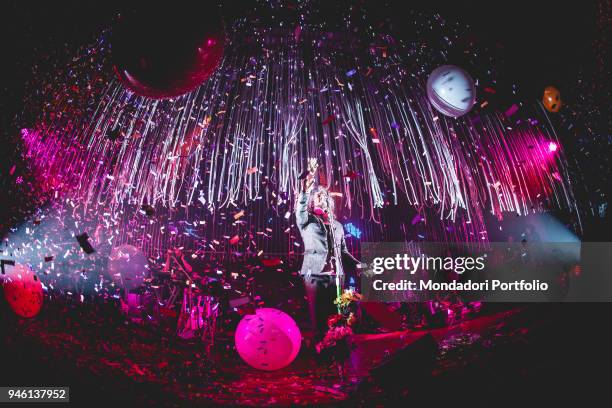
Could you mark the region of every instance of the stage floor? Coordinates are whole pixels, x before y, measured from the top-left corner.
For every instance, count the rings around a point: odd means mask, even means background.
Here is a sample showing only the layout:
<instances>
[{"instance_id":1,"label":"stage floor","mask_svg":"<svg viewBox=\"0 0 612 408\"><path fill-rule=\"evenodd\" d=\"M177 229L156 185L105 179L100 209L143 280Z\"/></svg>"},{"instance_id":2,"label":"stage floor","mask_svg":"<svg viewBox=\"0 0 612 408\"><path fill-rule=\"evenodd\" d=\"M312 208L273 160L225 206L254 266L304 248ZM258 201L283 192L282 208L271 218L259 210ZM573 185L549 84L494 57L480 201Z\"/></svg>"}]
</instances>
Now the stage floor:
<instances>
[{"instance_id":1,"label":"stage floor","mask_svg":"<svg viewBox=\"0 0 612 408\"><path fill-rule=\"evenodd\" d=\"M168 330L125 323L120 317L96 317L94 311L71 310L67 313L49 310L33 320L21 321L9 319L2 344L2 384L21 385L70 385L72 402L92 401L133 406L149 405L156 406L256 406L325 405L370 406L374 404L394 405L409 398L437 403L457 401L473 401L476 405L505 404L530 391L537 391L549 385L555 388L570 384L576 388L576 381L563 374L580 362L574 357L585 354L567 350L578 339L576 332L567 333L562 320L571 305L538 305L514 307L508 305L458 325L439 329L355 336L355 352L343 379L335 367L318 361L313 352L303 348L295 362L285 369L271 372L258 371L244 364L233 349L230 338L219 337L213 352L208 357L201 343L179 340ZM369 367L427 333L432 335L438 346L435 365L429 376L417 384L402 384L402 378L396 378L403 390L391 392L383 385L368 380ZM511 393L500 401L499 393Z\"/></svg>"}]
</instances>

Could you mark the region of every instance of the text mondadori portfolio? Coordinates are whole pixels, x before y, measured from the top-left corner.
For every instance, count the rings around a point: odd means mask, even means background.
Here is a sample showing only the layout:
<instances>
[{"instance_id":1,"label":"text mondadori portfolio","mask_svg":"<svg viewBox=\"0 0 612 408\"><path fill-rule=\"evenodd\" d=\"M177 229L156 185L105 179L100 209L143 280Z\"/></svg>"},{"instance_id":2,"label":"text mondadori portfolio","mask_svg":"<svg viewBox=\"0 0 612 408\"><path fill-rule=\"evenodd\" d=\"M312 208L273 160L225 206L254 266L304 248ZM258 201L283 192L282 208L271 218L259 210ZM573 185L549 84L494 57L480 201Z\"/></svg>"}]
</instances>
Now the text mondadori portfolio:
<instances>
[{"instance_id":1,"label":"text mondadori portfolio","mask_svg":"<svg viewBox=\"0 0 612 408\"><path fill-rule=\"evenodd\" d=\"M548 290L548 284L539 280L528 281L524 280L509 281L509 282L498 280L487 280L479 282L469 280L464 282L455 281L449 282L435 282L431 280L420 280L416 281L402 280L395 282L386 282L378 279L373 281L372 286L374 290L381 291L490 291L544 291Z\"/></svg>"}]
</instances>

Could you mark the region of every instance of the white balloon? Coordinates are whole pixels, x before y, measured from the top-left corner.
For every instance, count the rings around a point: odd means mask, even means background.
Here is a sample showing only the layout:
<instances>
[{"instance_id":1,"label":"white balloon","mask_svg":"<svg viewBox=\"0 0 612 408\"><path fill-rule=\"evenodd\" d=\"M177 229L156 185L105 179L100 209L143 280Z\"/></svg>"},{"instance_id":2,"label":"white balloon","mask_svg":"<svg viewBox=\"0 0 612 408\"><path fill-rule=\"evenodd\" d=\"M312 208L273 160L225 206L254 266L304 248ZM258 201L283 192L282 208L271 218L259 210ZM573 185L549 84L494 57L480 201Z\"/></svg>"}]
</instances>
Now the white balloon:
<instances>
[{"instance_id":1,"label":"white balloon","mask_svg":"<svg viewBox=\"0 0 612 408\"><path fill-rule=\"evenodd\" d=\"M114 282L121 287L129 291L140 287L148 274L148 261L145 255L138 249L131 245L122 245L112 249L109 259L109 272Z\"/></svg>"},{"instance_id":2,"label":"white balloon","mask_svg":"<svg viewBox=\"0 0 612 408\"><path fill-rule=\"evenodd\" d=\"M456 118L469 112L476 101L476 92L474 82L470 75L465 71L457 66L449 65L445 65L435 69L428 78L427 85L427 93L430 102L436 110L445 115Z\"/></svg>"}]
</instances>

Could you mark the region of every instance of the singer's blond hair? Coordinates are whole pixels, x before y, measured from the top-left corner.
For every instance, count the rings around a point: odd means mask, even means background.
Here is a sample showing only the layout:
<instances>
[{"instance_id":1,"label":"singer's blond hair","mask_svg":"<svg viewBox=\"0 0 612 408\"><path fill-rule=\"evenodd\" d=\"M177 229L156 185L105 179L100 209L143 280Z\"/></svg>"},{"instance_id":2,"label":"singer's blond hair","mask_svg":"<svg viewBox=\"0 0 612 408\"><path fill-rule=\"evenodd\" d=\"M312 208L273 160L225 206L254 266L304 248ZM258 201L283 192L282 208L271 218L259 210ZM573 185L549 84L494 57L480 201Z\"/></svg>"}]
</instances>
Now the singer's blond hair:
<instances>
[{"instance_id":1,"label":"singer's blond hair","mask_svg":"<svg viewBox=\"0 0 612 408\"><path fill-rule=\"evenodd\" d=\"M322 194L322 199L326 201L327 205L328 211L335 215L335 205L334 200L327 188L320 186L315 186L309 194L307 206L307 210L312 213L314 212L314 198L315 194L320 193Z\"/></svg>"}]
</instances>

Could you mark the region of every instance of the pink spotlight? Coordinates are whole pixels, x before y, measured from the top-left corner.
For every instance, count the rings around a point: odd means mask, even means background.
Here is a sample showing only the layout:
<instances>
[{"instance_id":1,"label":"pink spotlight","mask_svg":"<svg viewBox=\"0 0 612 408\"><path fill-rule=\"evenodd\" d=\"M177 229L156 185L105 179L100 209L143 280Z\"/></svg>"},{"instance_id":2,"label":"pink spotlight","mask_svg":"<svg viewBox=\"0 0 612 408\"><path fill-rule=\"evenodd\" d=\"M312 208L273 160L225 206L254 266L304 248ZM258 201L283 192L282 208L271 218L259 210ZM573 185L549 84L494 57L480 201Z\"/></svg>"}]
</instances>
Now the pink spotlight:
<instances>
[{"instance_id":1,"label":"pink spotlight","mask_svg":"<svg viewBox=\"0 0 612 408\"><path fill-rule=\"evenodd\" d=\"M548 148L549 152L556 152L558 149L558 144L556 142L552 141L548 143Z\"/></svg>"}]
</instances>

